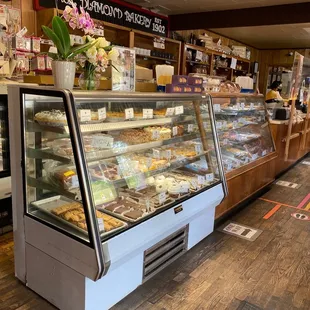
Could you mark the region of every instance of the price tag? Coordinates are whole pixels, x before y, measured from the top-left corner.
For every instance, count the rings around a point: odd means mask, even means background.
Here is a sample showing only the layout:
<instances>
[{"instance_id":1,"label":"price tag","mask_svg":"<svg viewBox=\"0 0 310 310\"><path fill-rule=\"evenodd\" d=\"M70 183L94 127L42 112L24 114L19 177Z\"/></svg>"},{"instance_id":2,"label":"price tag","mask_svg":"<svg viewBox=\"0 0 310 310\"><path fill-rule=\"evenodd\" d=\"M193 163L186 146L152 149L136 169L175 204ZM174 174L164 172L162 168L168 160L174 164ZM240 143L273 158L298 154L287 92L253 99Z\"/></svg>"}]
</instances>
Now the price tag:
<instances>
[{"instance_id":1,"label":"price tag","mask_svg":"<svg viewBox=\"0 0 310 310\"><path fill-rule=\"evenodd\" d=\"M202 60L203 53L202 52L197 50L196 53L196 61L200 60L201 62Z\"/></svg>"},{"instance_id":2,"label":"price tag","mask_svg":"<svg viewBox=\"0 0 310 310\"><path fill-rule=\"evenodd\" d=\"M200 144L196 144L195 147L196 154L198 155L202 153L202 145Z\"/></svg>"},{"instance_id":3,"label":"price tag","mask_svg":"<svg viewBox=\"0 0 310 310\"><path fill-rule=\"evenodd\" d=\"M216 121L216 128L218 129L222 129L222 122L220 121Z\"/></svg>"},{"instance_id":4,"label":"price tag","mask_svg":"<svg viewBox=\"0 0 310 310\"><path fill-rule=\"evenodd\" d=\"M92 140L91 142L91 146L95 148L113 148L114 138L109 136L103 135L95 135Z\"/></svg>"},{"instance_id":5,"label":"price tag","mask_svg":"<svg viewBox=\"0 0 310 310\"><path fill-rule=\"evenodd\" d=\"M267 150L263 150L262 152L262 156L266 156L267 154Z\"/></svg>"},{"instance_id":6,"label":"price tag","mask_svg":"<svg viewBox=\"0 0 310 310\"><path fill-rule=\"evenodd\" d=\"M206 174L205 177L207 182L209 182L209 183L214 181L214 174L212 173L208 174Z\"/></svg>"},{"instance_id":7,"label":"price tag","mask_svg":"<svg viewBox=\"0 0 310 310\"><path fill-rule=\"evenodd\" d=\"M161 193L158 195L158 198L159 204L162 204L166 201L167 197L165 192Z\"/></svg>"},{"instance_id":8,"label":"price tag","mask_svg":"<svg viewBox=\"0 0 310 310\"><path fill-rule=\"evenodd\" d=\"M236 121L233 121L233 129L239 128L238 127L238 121L234 120Z\"/></svg>"},{"instance_id":9,"label":"price tag","mask_svg":"<svg viewBox=\"0 0 310 310\"><path fill-rule=\"evenodd\" d=\"M193 129L194 125L192 124L188 124L188 132L193 132Z\"/></svg>"},{"instance_id":10,"label":"price tag","mask_svg":"<svg viewBox=\"0 0 310 310\"><path fill-rule=\"evenodd\" d=\"M151 210L151 204L149 199L147 199L145 200L146 210L149 211Z\"/></svg>"},{"instance_id":11,"label":"price tag","mask_svg":"<svg viewBox=\"0 0 310 310\"><path fill-rule=\"evenodd\" d=\"M198 180L198 184L200 185L204 185L205 183L205 176L199 175L197 176Z\"/></svg>"},{"instance_id":12,"label":"price tag","mask_svg":"<svg viewBox=\"0 0 310 310\"><path fill-rule=\"evenodd\" d=\"M107 115L106 114L106 108L104 107L105 108L98 109L98 116L99 120L103 120L106 119Z\"/></svg>"},{"instance_id":13,"label":"price tag","mask_svg":"<svg viewBox=\"0 0 310 310\"><path fill-rule=\"evenodd\" d=\"M256 160L258 158L258 154L253 154L252 156L252 160Z\"/></svg>"},{"instance_id":14,"label":"price tag","mask_svg":"<svg viewBox=\"0 0 310 310\"><path fill-rule=\"evenodd\" d=\"M214 112L218 112L216 113L221 112L221 109L220 104L215 104L213 105L214 111Z\"/></svg>"},{"instance_id":15,"label":"price tag","mask_svg":"<svg viewBox=\"0 0 310 310\"><path fill-rule=\"evenodd\" d=\"M250 105L250 109L253 110L254 108L254 103L251 102Z\"/></svg>"},{"instance_id":16,"label":"price tag","mask_svg":"<svg viewBox=\"0 0 310 310\"><path fill-rule=\"evenodd\" d=\"M164 158L168 160L172 159L171 158L171 150L167 150L165 151L164 152Z\"/></svg>"},{"instance_id":17,"label":"price tag","mask_svg":"<svg viewBox=\"0 0 310 310\"><path fill-rule=\"evenodd\" d=\"M233 163L229 162L227 164L227 169L228 171L232 170L232 164Z\"/></svg>"},{"instance_id":18,"label":"price tag","mask_svg":"<svg viewBox=\"0 0 310 310\"><path fill-rule=\"evenodd\" d=\"M223 145L228 145L229 143L228 139L226 138L224 139L223 140Z\"/></svg>"},{"instance_id":19,"label":"price tag","mask_svg":"<svg viewBox=\"0 0 310 310\"><path fill-rule=\"evenodd\" d=\"M104 227L104 223L102 218L97 218L98 223L99 231L104 231L105 230Z\"/></svg>"},{"instance_id":20,"label":"price tag","mask_svg":"<svg viewBox=\"0 0 310 310\"><path fill-rule=\"evenodd\" d=\"M85 110L87 109L81 109L80 111L79 109L80 115L80 121L83 122L87 122L91 121L91 110L89 109Z\"/></svg>"},{"instance_id":21,"label":"price tag","mask_svg":"<svg viewBox=\"0 0 310 310\"><path fill-rule=\"evenodd\" d=\"M175 108L167 108L166 112L166 116L173 116L175 112Z\"/></svg>"},{"instance_id":22,"label":"price tag","mask_svg":"<svg viewBox=\"0 0 310 310\"><path fill-rule=\"evenodd\" d=\"M191 180L191 184L194 189L197 189L199 186L198 182L196 178L192 178Z\"/></svg>"},{"instance_id":23,"label":"price tag","mask_svg":"<svg viewBox=\"0 0 310 310\"><path fill-rule=\"evenodd\" d=\"M240 103L236 103L236 109L239 110L240 110Z\"/></svg>"},{"instance_id":24,"label":"price tag","mask_svg":"<svg viewBox=\"0 0 310 310\"><path fill-rule=\"evenodd\" d=\"M153 157L156 159L160 159L160 151L155 149L153 149Z\"/></svg>"},{"instance_id":25,"label":"price tag","mask_svg":"<svg viewBox=\"0 0 310 310\"><path fill-rule=\"evenodd\" d=\"M134 117L134 109L132 108L128 108L126 109L125 110L125 119L133 119Z\"/></svg>"},{"instance_id":26,"label":"price tag","mask_svg":"<svg viewBox=\"0 0 310 310\"><path fill-rule=\"evenodd\" d=\"M175 125L172 129L172 134L173 136L177 136L178 132L178 127L176 126Z\"/></svg>"},{"instance_id":27,"label":"price tag","mask_svg":"<svg viewBox=\"0 0 310 310\"><path fill-rule=\"evenodd\" d=\"M152 140L159 140L160 136L160 131L158 130L154 130L152 133Z\"/></svg>"},{"instance_id":28,"label":"price tag","mask_svg":"<svg viewBox=\"0 0 310 310\"><path fill-rule=\"evenodd\" d=\"M245 103L243 101L241 104L241 110L244 110L245 108Z\"/></svg>"},{"instance_id":29,"label":"price tag","mask_svg":"<svg viewBox=\"0 0 310 310\"><path fill-rule=\"evenodd\" d=\"M184 113L184 107L182 106L178 106L176 107L175 108L175 115L180 115Z\"/></svg>"},{"instance_id":30,"label":"price tag","mask_svg":"<svg viewBox=\"0 0 310 310\"><path fill-rule=\"evenodd\" d=\"M152 119L153 117L153 109L143 109L143 119Z\"/></svg>"}]
</instances>

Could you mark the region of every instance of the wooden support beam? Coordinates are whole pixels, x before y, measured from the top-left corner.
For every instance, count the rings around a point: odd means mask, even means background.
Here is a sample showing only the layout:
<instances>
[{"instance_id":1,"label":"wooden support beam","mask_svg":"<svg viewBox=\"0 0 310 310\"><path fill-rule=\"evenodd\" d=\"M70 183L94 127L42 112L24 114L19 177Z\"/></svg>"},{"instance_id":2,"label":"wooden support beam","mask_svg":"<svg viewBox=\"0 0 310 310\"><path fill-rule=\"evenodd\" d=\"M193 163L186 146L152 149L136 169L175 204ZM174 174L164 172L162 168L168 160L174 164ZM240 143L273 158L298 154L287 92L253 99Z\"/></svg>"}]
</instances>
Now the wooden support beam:
<instances>
[{"instance_id":1,"label":"wooden support beam","mask_svg":"<svg viewBox=\"0 0 310 310\"><path fill-rule=\"evenodd\" d=\"M199 29L222 28L241 27L285 24L306 23L310 22L310 2L302 3L262 7L250 8L234 10L230 10L194 13L187 14L171 15L170 18L170 30L190 30Z\"/></svg>"}]
</instances>

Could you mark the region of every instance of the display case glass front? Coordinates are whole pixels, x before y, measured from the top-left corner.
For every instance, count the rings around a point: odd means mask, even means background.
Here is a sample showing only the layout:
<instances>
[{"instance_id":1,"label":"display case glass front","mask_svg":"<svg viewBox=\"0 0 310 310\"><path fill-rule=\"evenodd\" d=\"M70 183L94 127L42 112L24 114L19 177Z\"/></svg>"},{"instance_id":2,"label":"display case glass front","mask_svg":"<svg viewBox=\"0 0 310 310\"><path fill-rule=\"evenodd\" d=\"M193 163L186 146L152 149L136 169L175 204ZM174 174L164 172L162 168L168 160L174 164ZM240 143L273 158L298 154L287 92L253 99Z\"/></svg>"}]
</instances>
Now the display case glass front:
<instances>
[{"instance_id":1,"label":"display case glass front","mask_svg":"<svg viewBox=\"0 0 310 310\"><path fill-rule=\"evenodd\" d=\"M216 121L216 127L220 142L222 154L223 164L225 172L229 172L248 164L275 151L274 144L266 114L266 110L263 96L259 96L246 94L238 94L214 93L212 98Z\"/></svg>"},{"instance_id":2,"label":"display case glass front","mask_svg":"<svg viewBox=\"0 0 310 310\"><path fill-rule=\"evenodd\" d=\"M8 106L7 95L0 95L0 178L5 177L10 175L10 164L9 143L8 120Z\"/></svg>"},{"instance_id":3,"label":"display case glass front","mask_svg":"<svg viewBox=\"0 0 310 310\"><path fill-rule=\"evenodd\" d=\"M92 242L93 234L99 233L101 241L132 227L222 182L223 174L210 97L180 95L176 96L161 94L154 95L124 94L96 92L75 92L72 97L60 91L50 90L35 90L23 89L23 108L24 146L26 150L24 161L26 202L26 213L34 218L85 242Z\"/></svg>"}]
</instances>

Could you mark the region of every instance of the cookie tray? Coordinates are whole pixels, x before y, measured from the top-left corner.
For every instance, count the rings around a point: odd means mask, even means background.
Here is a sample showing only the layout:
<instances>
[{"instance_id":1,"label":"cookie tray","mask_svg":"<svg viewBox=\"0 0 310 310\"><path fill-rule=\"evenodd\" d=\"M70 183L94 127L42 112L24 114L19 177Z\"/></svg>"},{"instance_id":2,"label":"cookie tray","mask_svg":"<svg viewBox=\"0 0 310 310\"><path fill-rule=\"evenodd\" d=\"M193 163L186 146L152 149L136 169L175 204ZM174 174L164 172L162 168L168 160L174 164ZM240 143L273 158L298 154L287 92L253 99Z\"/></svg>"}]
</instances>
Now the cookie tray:
<instances>
[{"instance_id":1,"label":"cookie tray","mask_svg":"<svg viewBox=\"0 0 310 310\"><path fill-rule=\"evenodd\" d=\"M55 208L71 202L72 202L72 200L65 197L58 195L60 196L56 196L41 200L40 201L32 202L32 205L36 207L41 211L55 219L76 230L88 236L88 232L69 222L53 214L51 211ZM121 220L117 219L119 221L123 224L123 226L113 229L107 232L101 231L100 232L100 236L103 237L111 233L119 230L129 225L127 223Z\"/></svg>"}]
</instances>

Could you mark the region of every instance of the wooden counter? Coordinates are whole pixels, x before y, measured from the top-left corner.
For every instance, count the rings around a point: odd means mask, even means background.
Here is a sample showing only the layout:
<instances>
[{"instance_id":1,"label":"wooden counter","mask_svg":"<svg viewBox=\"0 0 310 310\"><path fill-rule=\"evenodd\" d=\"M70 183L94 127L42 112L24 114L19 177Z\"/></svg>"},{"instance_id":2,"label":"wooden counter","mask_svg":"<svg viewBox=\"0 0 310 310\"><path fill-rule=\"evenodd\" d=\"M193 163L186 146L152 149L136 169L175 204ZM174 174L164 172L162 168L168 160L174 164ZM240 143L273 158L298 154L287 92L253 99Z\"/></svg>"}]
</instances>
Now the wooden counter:
<instances>
[{"instance_id":1,"label":"wooden counter","mask_svg":"<svg viewBox=\"0 0 310 310\"><path fill-rule=\"evenodd\" d=\"M278 152L278 157L275 163L275 176L280 174L293 165L300 159L310 151L310 133L307 134L306 141L306 146L303 151L301 148L302 135L292 140L291 139L289 150L288 160L286 161L284 160L285 144L285 139L287 135L288 129L288 121L271 121L270 123L271 129L276 146L277 154ZM303 129L304 122L298 124L294 124L292 128L292 134L301 133Z\"/></svg>"},{"instance_id":2,"label":"wooden counter","mask_svg":"<svg viewBox=\"0 0 310 310\"><path fill-rule=\"evenodd\" d=\"M225 214L230 211L241 203L252 196L259 191L273 182L275 178L275 166L274 164L277 159L277 154L278 153L274 152L253 162L232 171L226 174L229 195L225 199L216 209L216 218L219 218Z\"/></svg>"}]
</instances>

